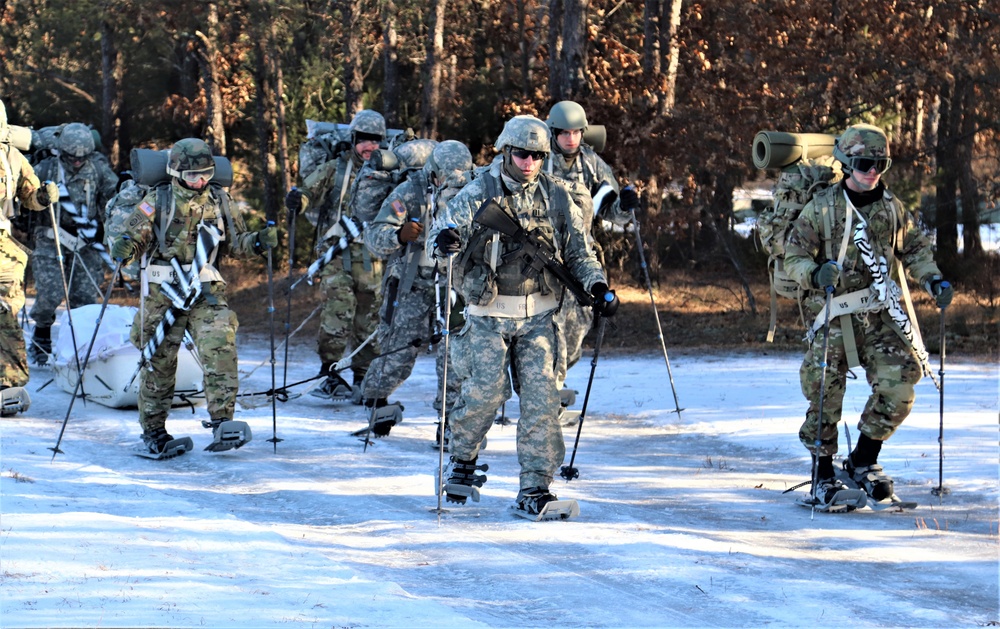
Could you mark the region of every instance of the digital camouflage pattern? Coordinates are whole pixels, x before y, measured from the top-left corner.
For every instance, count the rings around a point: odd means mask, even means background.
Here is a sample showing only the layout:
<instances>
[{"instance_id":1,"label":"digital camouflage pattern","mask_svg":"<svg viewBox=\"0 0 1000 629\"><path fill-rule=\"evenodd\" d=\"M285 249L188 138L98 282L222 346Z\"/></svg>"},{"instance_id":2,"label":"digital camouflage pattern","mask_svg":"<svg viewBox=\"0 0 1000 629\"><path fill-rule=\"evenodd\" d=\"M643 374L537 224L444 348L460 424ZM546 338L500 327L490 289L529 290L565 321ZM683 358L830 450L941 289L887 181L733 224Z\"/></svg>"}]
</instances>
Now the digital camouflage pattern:
<instances>
[{"instance_id":1,"label":"digital camouflage pattern","mask_svg":"<svg viewBox=\"0 0 1000 629\"><path fill-rule=\"evenodd\" d=\"M139 184L130 179L125 181L112 199L106 204L104 213L105 235L105 249L110 252L111 242L111 234L123 233L134 210L150 191L148 187ZM128 279L134 279L139 277L140 268L140 260L137 258L121 268L121 274Z\"/></svg>"},{"instance_id":2,"label":"digital camouflage pattern","mask_svg":"<svg viewBox=\"0 0 1000 629\"><path fill-rule=\"evenodd\" d=\"M203 291L187 312L175 312L179 317L151 360L149 369L143 369L140 375L139 400L140 424L146 433L164 427L171 406L175 385L177 353L185 329L192 334L204 371L204 383L209 416L214 420L232 420L238 388L237 355L235 342L238 320L228 306L224 280L211 263L203 273ZM145 252L151 264L166 265L172 257L183 265L189 265L195 257L198 227L204 222L223 231L227 246L219 249L240 257L248 257L259 254L256 248L257 233L248 230L234 203L228 198L232 224L224 216L222 195L229 195L226 190L208 185L201 191L186 189L175 178L170 184L150 190L124 221L110 220L108 227L108 242L112 243L126 235L137 245L137 257ZM150 283L143 310L136 315L131 334L132 344L141 349L168 309L169 301L155 282ZM162 248L154 230L158 194L173 194L174 214Z\"/></svg>"},{"instance_id":3,"label":"digital camouflage pattern","mask_svg":"<svg viewBox=\"0 0 1000 629\"><path fill-rule=\"evenodd\" d=\"M908 415L914 398L914 386L921 376L919 362L900 331L884 310L848 315L855 333L858 353L873 391L859 421L859 429L872 439L883 440L889 437ZM814 317L821 311L826 299L823 291L812 286L812 273L826 257L823 220L824 207L830 214L834 252L838 249L843 237L847 206L841 182L822 191L812 198L792 224L785 242L784 268L790 278L799 283L804 292L803 308ZM857 209L868 225L869 240L876 258L883 255L894 276L895 263L898 256L907 274L922 284L931 277L940 275L929 240L919 227L913 213L906 210L885 188L880 200ZM841 418L843 391L846 386L847 360L844 350L841 317L830 322L830 352L827 371L827 390L824 402L822 455L836 452L837 424ZM810 405L800 434L804 446L813 451L818 410L819 385L822 374L822 335L820 331L812 341L800 371L802 390ZM873 279L853 241L849 239L839 284L833 297L871 286Z\"/></svg>"},{"instance_id":4,"label":"digital camouflage pattern","mask_svg":"<svg viewBox=\"0 0 1000 629\"><path fill-rule=\"evenodd\" d=\"M551 135L548 126L536 117L528 115L520 115L514 117L506 123L495 144L496 150L501 151L506 147L519 148L534 151L549 152Z\"/></svg>"},{"instance_id":5,"label":"digital camouflage pattern","mask_svg":"<svg viewBox=\"0 0 1000 629\"><path fill-rule=\"evenodd\" d=\"M387 133L385 119L380 113L372 110L361 110L354 115L349 126L349 130L353 140L358 132L377 136L384 139Z\"/></svg>"},{"instance_id":6,"label":"digital camouflage pattern","mask_svg":"<svg viewBox=\"0 0 1000 629\"><path fill-rule=\"evenodd\" d=\"M81 158L87 156L95 150L95 144L93 134L90 128L81 123L70 123L65 125L59 135L57 145L61 155Z\"/></svg>"},{"instance_id":7,"label":"digital camouflage pattern","mask_svg":"<svg viewBox=\"0 0 1000 629\"><path fill-rule=\"evenodd\" d=\"M461 392L450 418L452 436L449 447L453 457L469 460L476 458L482 441L493 422L495 412L511 395L509 368L513 366L520 379L520 417L516 434L521 488L548 487L566 452L558 416L560 403L555 372L559 339L551 310L530 316L514 318L468 315L464 327L452 340L456 376L462 381ZM426 237L427 254L433 255L433 244L440 231L453 222L460 236L463 250L452 259L465 260L459 292L468 304L482 304L498 292L508 295L528 294L546 289L562 291L561 285L546 273L534 279L523 277L518 259L498 266L495 273L490 270L487 240L475 234L490 231L473 223L473 218L492 190L501 190L499 178L512 195L500 199L527 229L535 226L549 230L563 262L588 291L597 282L607 281L587 241L583 214L563 186L543 173L533 182L522 185L501 174L502 165L495 161L488 173L465 186L448 204L446 213L436 218ZM486 183L488 176L494 178L495 185Z\"/></svg>"}]
</instances>

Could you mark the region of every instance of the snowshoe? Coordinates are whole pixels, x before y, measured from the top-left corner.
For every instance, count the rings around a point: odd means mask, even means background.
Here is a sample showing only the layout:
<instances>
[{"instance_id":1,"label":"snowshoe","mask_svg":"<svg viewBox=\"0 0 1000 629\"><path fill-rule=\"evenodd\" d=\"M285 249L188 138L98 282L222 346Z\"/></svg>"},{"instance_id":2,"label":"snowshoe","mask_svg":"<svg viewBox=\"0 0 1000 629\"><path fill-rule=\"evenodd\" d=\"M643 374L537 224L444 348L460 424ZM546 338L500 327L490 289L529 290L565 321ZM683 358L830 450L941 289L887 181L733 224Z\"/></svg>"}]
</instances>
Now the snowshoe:
<instances>
[{"instance_id":1,"label":"snowshoe","mask_svg":"<svg viewBox=\"0 0 1000 629\"><path fill-rule=\"evenodd\" d=\"M18 413L27 411L31 403L30 397L26 389L22 387L5 387L0 392L0 417L12 417Z\"/></svg>"},{"instance_id":2,"label":"snowshoe","mask_svg":"<svg viewBox=\"0 0 1000 629\"><path fill-rule=\"evenodd\" d=\"M798 504L824 512L836 513L852 511L866 505L868 501L867 495L861 490L847 488L843 482L836 478L826 478L818 481L814 486L810 495L797 500Z\"/></svg>"},{"instance_id":3,"label":"snowshoe","mask_svg":"<svg viewBox=\"0 0 1000 629\"><path fill-rule=\"evenodd\" d=\"M252 432L249 425L242 421L230 421L213 420L202 422L203 426L213 430L213 442L203 449L212 452L220 452L241 447L252 440Z\"/></svg>"},{"instance_id":4,"label":"snowshoe","mask_svg":"<svg viewBox=\"0 0 1000 629\"><path fill-rule=\"evenodd\" d=\"M382 398L376 400L366 399L364 405L369 415L370 426L351 433L354 437L364 437L369 432L377 438L388 436L392 428L403 421L402 411L406 409L399 403L389 403L386 399ZM374 405L374 414L372 415L371 410Z\"/></svg>"},{"instance_id":5,"label":"snowshoe","mask_svg":"<svg viewBox=\"0 0 1000 629\"><path fill-rule=\"evenodd\" d=\"M560 403L563 408L571 406L576 403L576 398L578 391L566 388L560 389Z\"/></svg>"},{"instance_id":6,"label":"snowshoe","mask_svg":"<svg viewBox=\"0 0 1000 629\"><path fill-rule=\"evenodd\" d=\"M162 460L177 457L193 449L193 442L190 437L174 438L161 427L151 433L146 433L142 435L143 445L136 451L136 455L155 460Z\"/></svg>"},{"instance_id":7,"label":"snowshoe","mask_svg":"<svg viewBox=\"0 0 1000 629\"><path fill-rule=\"evenodd\" d=\"M576 426L579 423L582 412L579 410L571 410L564 407L560 407L559 415L558 419L563 427Z\"/></svg>"},{"instance_id":8,"label":"snowshoe","mask_svg":"<svg viewBox=\"0 0 1000 629\"><path fill-rule=\"evenodd\" d=\"M843 463L844 472L857 488L862 490L875 502L882 502L894 496L894 486L893 479L883 472L883 468L876 463L862 467L856 467L849 456Z\"/></svg>"},{"instance_id":9,"label":"snowshoe","mask_svg":"<svg viewBox=\"0 0 1000 629\"><path fill-rule=\"evenodd\" d=\"M517 516L536 521L547 520L562 520L571 519L578 516L580 511L576 500L560 500L546 488L536 487L520 491L516 503L511 508L512 512Z\"/></svg>"},{"instance_id":10,"label":"snowshoe","mask_svg":"<svg viewBox=\"0 0 1000 629\"><path fill-rule=\"evenodd\" d=\"M326 377L323 384L310 392L310 395L324 399L337 400L346 400L351 399L354 394L354 390L337 372L329 372Z\"/></svg>"},{"instance_id":11,"label":"snowshoe","mask_svg":"<svg viewBox=\"0 0 1000 629\"><path fill-rule=\"evenodd\" d=\"M458 459L452 455L443 475L448 479L443 485L443 489L446 495L446 501L464 505L470 496L474 502L479 502L480 498L479 488L487 481L487 476L483 474L476 474L477 471L488 471L488 464L476 465L476 459L469 461ZM441 483L437 484L441 488Z\"/></svg>"}]
</instances>

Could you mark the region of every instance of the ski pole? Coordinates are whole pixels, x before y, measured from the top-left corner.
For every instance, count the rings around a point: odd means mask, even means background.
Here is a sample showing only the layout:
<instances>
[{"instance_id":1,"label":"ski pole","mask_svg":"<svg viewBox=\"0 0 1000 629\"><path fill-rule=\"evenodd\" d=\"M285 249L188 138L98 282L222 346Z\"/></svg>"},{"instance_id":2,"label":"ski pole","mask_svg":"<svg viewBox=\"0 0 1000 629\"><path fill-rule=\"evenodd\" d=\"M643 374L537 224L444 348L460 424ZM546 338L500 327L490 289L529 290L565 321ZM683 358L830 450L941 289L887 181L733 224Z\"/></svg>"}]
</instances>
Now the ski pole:
<instances>
[{"instance_id":1,"label":"ski pole","mask_svg":"<svg viewBox=\"0 0 1000 629\"><path fill-rule=\"evenodd\" d=\"M55 446L49 449L53 451L52 461L54 461L56 455L63 452L59 447L63 438L71 412L78 394L82 389L83 378L82 374L89 362L93 347L95 341L114 286L115 280L122 267L122 262L118 261L105 295L97 318L94 326L94 330L87 348L81 371L81 375L77 383L68 408Z\"/></svg>"},{"instance_id":2,"label":"ski pole","mask_svg":"<svg viewBox=\"0 0 1000 629\"><path fill-rule=\"evenodd\" d=\"M950 489L943 486L943 454L944 432L944 385L946 346L945 325L945 313L946 307L942 307L940 317L940 353L939 374L940 378L939 395L939 434L938 438L939 448L939 486L933 489L931 494L939 496L939 505L941 502L942 496L950 493Z\"/></svg>"},{"instance_id":3,"label":"ski pole","mask_svg":"<svg viewBox=\"0 0 1000 629\"><path fill-rule=\"evenodd\" d=\"M86 394L82 387L83 374L77 350L78 347L71 312L72 309L68 285L64 265L64 259L60 241L59 232L60 226L55 211L55 200L49 204L49 210L53 228L53 236L57 257L57 262L61 275L67 318L74 349L74 355L80 386L80 391L84 398L84 404L86 404Z\"/></svg>"},{"instance_id":4,"label":"ski pole","mask_svg":"<svg viewBox=\"0 0 1000 629\"><path fill-rule=\"evenodd\" d=\"M814 518L816 502L816 490L818 483L818 472L819 452L822 442L823 409L824 405L830 330L830 312L832 304L832 296L834 289L832 285L826 287L825 312L822 352L821 372L816 437L814 443L812 481L813 503L811 509L810 520Z\"/></svg>"},{"instance_id":5,"label":"ski pole","mask_svg":"<svg viewBox=\"0 0 1000 629\"><path fill-rule=\"evenodd\" d=\"M581 409L578 427L570 462L567 466L562 466L560 475L568 481L575 479L579 477L579 470L573 466L577 452L590 397L592 386L605 331L607 318L597 313L598 321L597 335L595 342L594 353L591 362L591 369L585 394Z\"/></svg>"},{"instance_id":6,"label":"ski pole","mask_svg":"<svg viewBox=\"0 0 1000 629\"><path fill-rule=\"evenodd\" d=\"M445 432L447 416L447 388L448 366L450 359L450 332L449 327L452 283L453 279L453 260L454 254L448 254L446 261L446 273L445 302L449 307L444 315L444 323L442 327L444 359L442 372L441 391L441 407L439 413L440 438L439 443L439 462L437 478L437 508L432 511L439 515L448 511L442 508L442 496L445 484L443 476L444 470L444 452ZM456 224L448 223L448 227L452 229L456 228Z\"/></svg>"},{"instance_id":7,"label":"ski pole","mask_svg":"<svg viewBox=\"0 0 1000 629\"><path fill-rule=\"evenodd\" d=\"M291 287L294 269L295 253L295 240L297 217L296 211L291 208L287 208L287 218L289 233L289 253L287 281ZM287 384L288 357L289 347L290 326L291 308L291 289L288 287L287 294L286 315L284 323L285 339L283 370L283 389Z\"/></svg>"},{"instance_id":8,"label":"ski pole","mask_svg":"<svg viewBox=\"0 0 1000 629\"><path fill-rule=\"evenodd\" d=\"M679 404L677 392L674 381L666 347L665 341L652 286L647 263L644 254L644 250L639 227L639 223L634 210L631 210L632 221L641 268L643 272L645 281L649 294L658 332L658 336L661 346L675 403L675 411L680 418L682 409Z\"/></svg>"},{"instance_id":9,"label":"ski pole","mask_svg":"<svg viewBox=\"0 0 1000 629\"><path fill-rule=\"evenodd\" d=\"M273 444L274 453L276 453L277 443L283 440L276 435L276 421L277 413L276 406L277 402L276 379L275 342L274 314L275 310L274 301L273 258L272 246L267 246L267 275L268 297L269 334L270 348L271 384L272 426L272 438L267 440ZM267 220L266 228L274 228L275 220Z\"/></svg>"}]
</instances>

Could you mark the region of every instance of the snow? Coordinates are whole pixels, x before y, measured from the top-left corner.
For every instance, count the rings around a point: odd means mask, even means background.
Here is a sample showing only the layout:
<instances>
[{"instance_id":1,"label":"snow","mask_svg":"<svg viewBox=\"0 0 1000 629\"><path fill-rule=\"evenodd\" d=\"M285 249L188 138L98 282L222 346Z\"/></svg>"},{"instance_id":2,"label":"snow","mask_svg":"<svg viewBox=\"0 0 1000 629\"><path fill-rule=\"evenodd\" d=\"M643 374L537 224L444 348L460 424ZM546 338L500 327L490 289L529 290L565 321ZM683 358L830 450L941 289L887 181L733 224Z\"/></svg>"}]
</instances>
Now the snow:
<instances>
[{"instance_id":1,"label":"snow","mask_svg":"<svg viewBox=\"0 0 1000 629\"><path fill-rule=\"evenodd\" d=\"M508 513L518 487L513 426L494 426L480 461L490 465L481 500L435 516L434 381L432 359L422 354L412 377L395 395L405 406L405 422L367 449L348 433L366 424L361 408L305 395L277 405L277 434L283 441L272 445L272 406L239 407L236 418L251 423L256 438L242 449L214 454L202 451L211 436L200 424L206 409L176 408L167 425L172 434L193 436L196 451L168 461L149 461L129 452L140 441L136 411L76 402L57 457L51 456L70 398L53 384L41 390L52 370L32 370L30 411L0 422L0 627L130 626L210 627L923 627L988 626L998 622L998 366L949 356L945 379L944 483L952 493L939 499L930 493L938 483L939 396L928 378L919 384L913 414L884 448L880 461L897 480L897 493L922 505L907 513L812 514L782 491L809 477L809 461L796 436L805 405L798 388L798 354L702 354L687 352L669 356L682 412L677 414L662 354L601 354L576 459L580 479L553 483L559 497L578 499L583 513L574 521L533 523ZM271 386L268 341L240 336L243 391L262 391ZM310 378L319 366L310 342L292 350L287 381ZM863 378L849 385L844 415L856 419L868 394ZM587 356L569 374L581 406L591 365ZM566 429L568 464L576 429ZM516 418L516 400L506 408Z\"/></svg>"}]
</instances>

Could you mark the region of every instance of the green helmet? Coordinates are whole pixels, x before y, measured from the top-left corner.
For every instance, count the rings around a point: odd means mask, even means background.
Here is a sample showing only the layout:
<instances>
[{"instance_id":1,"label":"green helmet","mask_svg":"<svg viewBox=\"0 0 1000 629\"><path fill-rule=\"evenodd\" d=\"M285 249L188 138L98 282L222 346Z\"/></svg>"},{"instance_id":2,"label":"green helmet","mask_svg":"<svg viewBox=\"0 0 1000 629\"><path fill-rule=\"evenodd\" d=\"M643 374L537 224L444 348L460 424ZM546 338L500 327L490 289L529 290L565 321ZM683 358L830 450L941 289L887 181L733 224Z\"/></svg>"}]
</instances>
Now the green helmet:
<instances>
[{"instance_id":1,"label":"green helmet","mask_svg":"<svg viewBox=\"0 0 1000 629\"><path fill-rule=\"evenodd\" d=\"M356 138L358 133L365 134L371 136L376 136L381 139L386 137L386 125L384 117L378 112L371 110L361 110L355 114L349 126L350 131L353 144L357 144Z\"/></svg>"},{"instance_id":2,"label":"green helmet","mask_svg":"<svg viewBox=\"0 0 1000 629\"><path fill-rule=\"evenodd\" d=\"M546 153L550 152L550 132L548 126L538 118L530 115L519 115L507 121L495 144L496 150L502 150L507 147L518 148Z\"/></svg>"},{"instance_id":3,"label":"green helmet","mask_svg":"<svg viewBox=\"0 0 1000 629\"><path fill-rule=\"evenodd\" d=\"M57 147L61 155L77 158L82 158L92 153L95 149L94 137L90 128L82 123L69 123L64 126L61 131L58 138Z\"/></svg>"},{"instance_id":4,"label":"green helmet","mask_svg":"<svg viewBox=\"0 0 1000 629\"><path fill-rule=\"evenodd\" d=\"M560 101L553 106L550 111L546 123L550 129L569 130L573 130L577 129L584 130L588 127L588 123L585 111L582 106L573 101Z\"/></svg>"},{"instance_id":5,"label":"green helmet","mask_svg":"<svg viewBox=\"0 0 1000 629\"><path fill-rule=\"evenodd\" d=\"M210 148L202 139L188 138L177 141L171 148L169 152L166 171L169 176L180 178L185 171L205 171L209 169L214 169L215 163Z\"/></svg>"},{"instance_id":6,"label":"green helmet","mask_svg":"<svg viewBox=\"0 0 1000 629\"><path fill-rule=\"evenodd\" d=\"M874 166L881 172L885 172L891 165L891 160L887 136L883 130L875 126L866 124L858 124L848 127L838 139L832 152L835 158L849 168L866 172Z\"/></svg>"},{"instance_id":7,"label":"green helmet","mask_svg":"<svg viewBox=\"0 0 1000 629\"><path fill-rule=\"evenodd\" d=\"M471 170L473 164L471 153L467 146L459 141L448 140L438 144L434 149L425 165L425 170L436 177L439 184L443 182L451 173Z\"/></svg>"}]
</instances>

